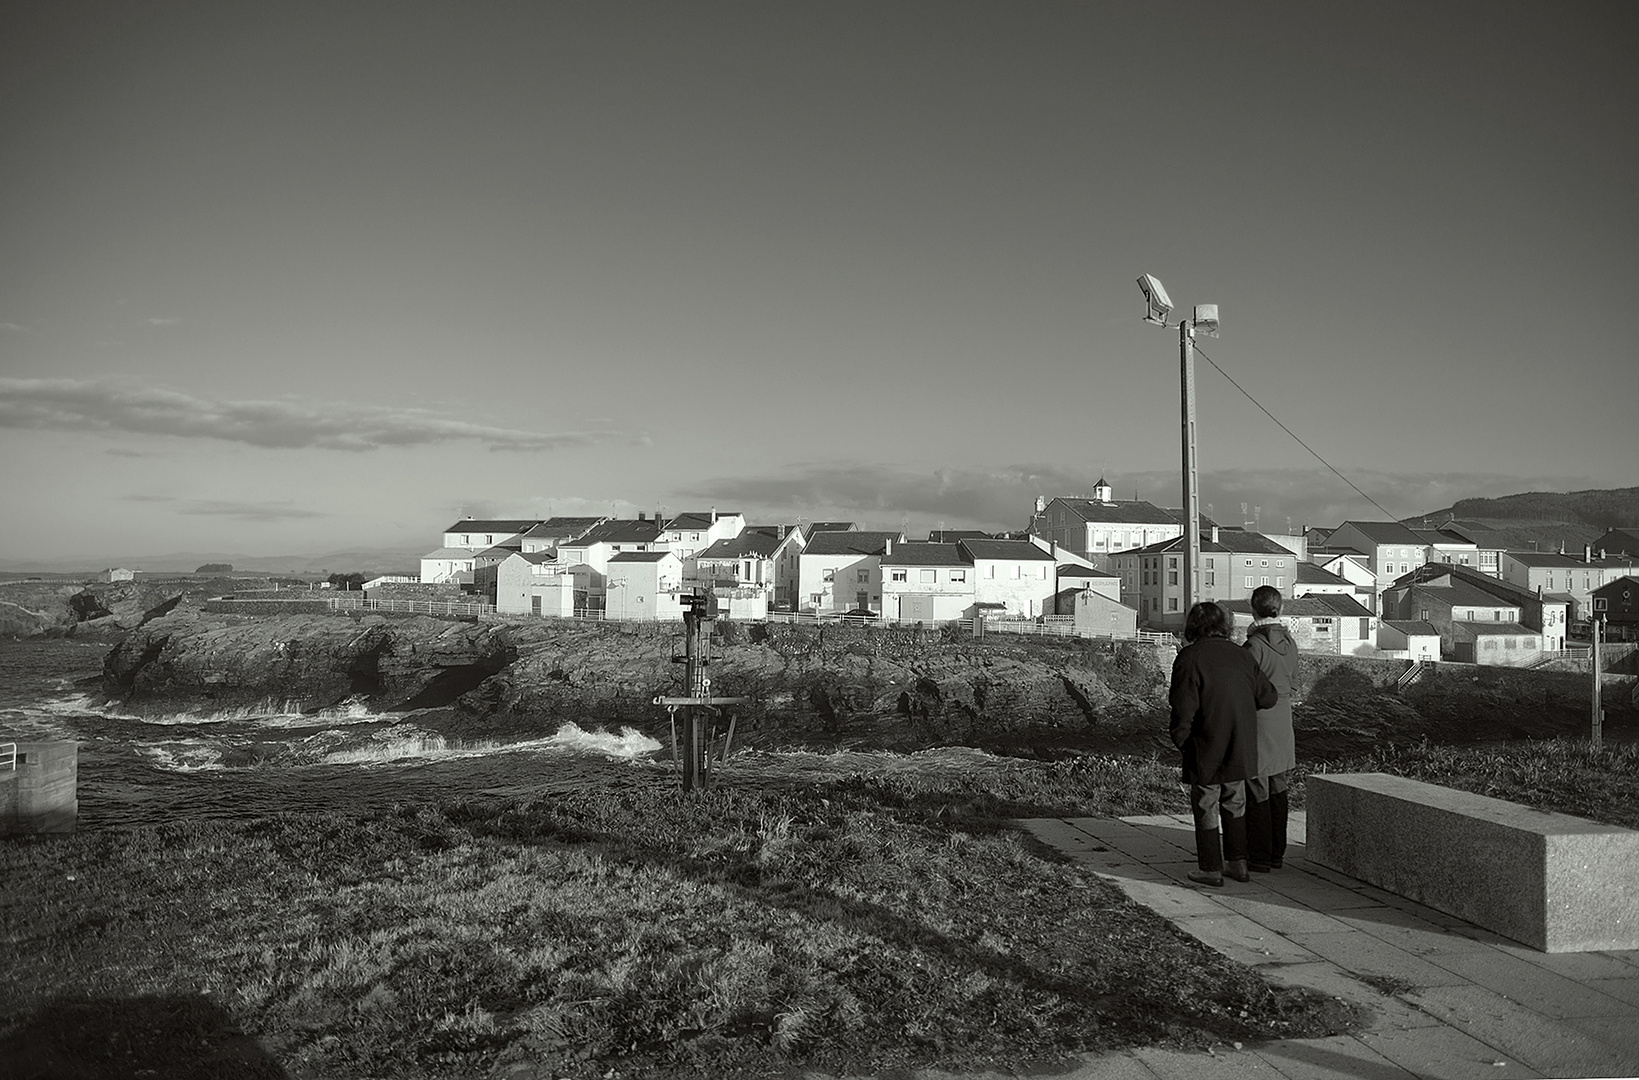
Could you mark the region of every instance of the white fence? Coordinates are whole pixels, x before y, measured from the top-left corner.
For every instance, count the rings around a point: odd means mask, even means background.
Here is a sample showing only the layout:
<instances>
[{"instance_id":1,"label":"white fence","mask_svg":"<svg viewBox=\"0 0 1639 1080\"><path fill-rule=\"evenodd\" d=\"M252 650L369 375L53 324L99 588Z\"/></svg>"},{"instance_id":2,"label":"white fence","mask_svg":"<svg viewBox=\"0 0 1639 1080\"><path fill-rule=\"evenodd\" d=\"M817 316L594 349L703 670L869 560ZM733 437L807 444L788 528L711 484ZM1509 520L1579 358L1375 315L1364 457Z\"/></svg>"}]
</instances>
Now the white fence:
<instances>
[{"instance_id":1,"label":"white fence","mask_svg":"<svg viewBox=\"0 0 1639 1080\"><path fill-rule=\"evenodd\" d=\"M986 620L983 627L986 633L1005 633L1025 635L1082 637L1092 639L1134 641L1147 644L1165 644L1176 642L1175 636L1166 632L1136 631L1079 631L1071 623L1051 622L1036 622L1028 620L1010 620L992 621Z\"/></svg>"},{"instance_id":2,"label":"white fence","mask_svg":"<svg viewBox=\"0 0 1639 1080\"><path fill-rule=\"evenodd\" d=\"M328 598L327 603L332 611L364 611L451 616L478 616L495 614L494 605L481 602L426 601L412 600L376 600L341 596Z\"/></svg>"}]
</instances>

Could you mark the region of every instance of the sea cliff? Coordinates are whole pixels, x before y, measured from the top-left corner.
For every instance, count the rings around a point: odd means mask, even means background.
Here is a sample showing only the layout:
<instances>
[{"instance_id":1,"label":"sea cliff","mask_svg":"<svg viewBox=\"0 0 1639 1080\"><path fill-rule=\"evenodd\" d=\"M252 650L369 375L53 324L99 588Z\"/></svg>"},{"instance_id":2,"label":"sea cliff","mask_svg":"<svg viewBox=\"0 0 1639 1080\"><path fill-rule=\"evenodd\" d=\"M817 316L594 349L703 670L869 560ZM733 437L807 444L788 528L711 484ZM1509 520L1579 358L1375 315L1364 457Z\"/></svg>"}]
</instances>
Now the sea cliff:
<instances>
[{"instance_id":1,"label":"sea cliff","mask_svg":"<svg viewBox=\"0 0 1639 1080\"><path fill-rule=\"evenodd\" d=\"M136 709L240 707L270 700L315 709L358 697L380 710L446 709L452 722L475 730L536 729L563 721L658 728L667 722L654 697L679 692L683 667L671 661L681 646L681 625L574 623L552 621L462 622L419 617L324 615L249 618L186 609L133 629L106 657L103 681L106 692ZM900 746L936 743L1107 743L1157 734L1171 649L1064 639L1024 639L993 634L981 641L952 631L721 623L709 672L716 694L747 697L738 714L747 739L779 729L787 743L807 733L828 744Z\"/></svg>"}]
</instances>

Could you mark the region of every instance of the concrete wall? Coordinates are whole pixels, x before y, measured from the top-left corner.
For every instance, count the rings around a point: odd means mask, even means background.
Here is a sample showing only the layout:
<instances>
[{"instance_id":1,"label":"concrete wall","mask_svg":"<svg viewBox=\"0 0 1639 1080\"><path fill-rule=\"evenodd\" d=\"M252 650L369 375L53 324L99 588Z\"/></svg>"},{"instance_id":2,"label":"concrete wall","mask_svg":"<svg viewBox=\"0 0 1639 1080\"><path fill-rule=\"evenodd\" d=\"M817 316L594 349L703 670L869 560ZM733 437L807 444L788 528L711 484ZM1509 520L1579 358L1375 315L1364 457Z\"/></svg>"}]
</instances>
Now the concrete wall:
<instances>
[{"instance_id":1,"label":"concrete wall","mask_svg":"<svg viewBox=\"0 0 1639 1080\"><path fill-rule=\"evenodd\" d=\"M16 744L16 767L0 769L0 835L73 832L77 819L77 742L30 742Z\"/></svg>"}]
</instances>

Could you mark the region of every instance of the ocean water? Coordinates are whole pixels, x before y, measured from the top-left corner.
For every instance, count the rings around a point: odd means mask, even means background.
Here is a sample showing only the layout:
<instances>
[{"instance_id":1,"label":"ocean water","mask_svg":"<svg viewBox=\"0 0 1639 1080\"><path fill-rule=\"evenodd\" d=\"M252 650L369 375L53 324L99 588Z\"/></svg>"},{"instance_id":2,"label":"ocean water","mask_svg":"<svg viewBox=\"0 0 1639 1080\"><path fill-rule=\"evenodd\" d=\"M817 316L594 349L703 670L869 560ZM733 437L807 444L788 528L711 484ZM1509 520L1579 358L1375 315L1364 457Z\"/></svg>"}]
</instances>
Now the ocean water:
<instances>
[{"instance_id":1,"label":"ocean water","mask_svg":"<svg viewBox=\"0 0 1639 1080\"><path fill-rule=\"evenodd\" d=\"M184 818L231 818L277 811L358 810L437 798L565 792L596 794L629 785L662 786L679 783L669 746L633 728L556 724L536 732L493 739L455 739L438 732L434 714L373 712L362 700L305 713L278 702L215 712L183 711L162 715L139 715L103 701L97 684L108 645L62 639L0 640L0 741L71 740L78 742L79 829L96 829ZM1006 768L1008 761L968 748L945 748L913 754L743 751L732 754L718 774L720 784L775 786L792 780L863 773L977 771Z\"/></svg>"}]
</instances>

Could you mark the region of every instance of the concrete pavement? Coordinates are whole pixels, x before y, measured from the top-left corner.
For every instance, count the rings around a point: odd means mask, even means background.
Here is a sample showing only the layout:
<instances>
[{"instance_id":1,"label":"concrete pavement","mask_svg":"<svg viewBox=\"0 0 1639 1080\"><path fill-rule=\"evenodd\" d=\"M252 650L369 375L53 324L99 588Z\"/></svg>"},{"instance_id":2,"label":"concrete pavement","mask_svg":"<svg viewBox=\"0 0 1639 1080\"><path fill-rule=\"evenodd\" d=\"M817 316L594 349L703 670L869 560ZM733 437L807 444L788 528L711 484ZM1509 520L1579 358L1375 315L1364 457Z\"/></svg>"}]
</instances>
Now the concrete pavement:
<instances>
[{"instance_id":1,"label":"concrete pavement","mask_svg":"<svg viewBox=\"0 0 1639 1080\"><path fill-rule=\"evenodd\" d=\"M1304 819L1300 812L1291 821L1292 844L1283 869L1219 889L1193 886L1184 875L1195 866L1192 825L1187 815L1029 820L1023 823L1036 837L1090 868L1206 944L1284 984L1310 987L1366 1006L1371 1017L1358 1034L1193 1052L1146 1049L1083 1057L1057 1080L1212 1080L1250 1075L1278 1080L1412 1080L1511 1080L1535 1077L1639 1077L1639 950L1544 954L1434 910L1307 862L1303 855ZM1019 1073L968 1073L960 1080L998 1080ZM931 1070L917 1073L918 1080L956 1080L956 1075Z\"/></svg>"}]
</instances>

